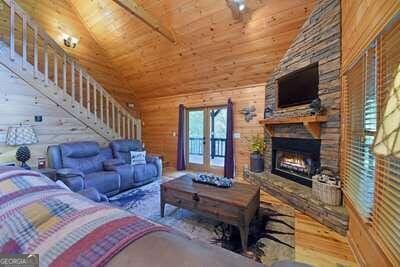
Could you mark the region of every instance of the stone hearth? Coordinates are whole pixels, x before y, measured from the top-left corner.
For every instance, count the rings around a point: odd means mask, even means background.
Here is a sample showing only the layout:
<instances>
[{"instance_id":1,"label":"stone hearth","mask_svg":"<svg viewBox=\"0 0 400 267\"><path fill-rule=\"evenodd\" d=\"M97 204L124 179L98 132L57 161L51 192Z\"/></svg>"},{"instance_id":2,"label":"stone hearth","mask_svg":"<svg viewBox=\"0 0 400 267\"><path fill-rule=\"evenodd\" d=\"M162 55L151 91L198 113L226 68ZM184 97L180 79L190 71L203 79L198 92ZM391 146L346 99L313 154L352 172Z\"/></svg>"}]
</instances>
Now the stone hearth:
<instances>
[{"instance_id":1,"label":"stone hearth","mask_svg":"<svg viewBox=\"0 0 400 267\"><path fill-rule=\"evenodd\" d=\"M295 208L342 235L346 235L348 227L348 215L346 209L342 206L331 206L325 204L313 197L311 188L273 174L265 172L263 173L253 173L246 169L244 171L244 179L251 183L259 185L263 191L267 192L281 200L291 205Z\"/></svg>"}]
</instances>

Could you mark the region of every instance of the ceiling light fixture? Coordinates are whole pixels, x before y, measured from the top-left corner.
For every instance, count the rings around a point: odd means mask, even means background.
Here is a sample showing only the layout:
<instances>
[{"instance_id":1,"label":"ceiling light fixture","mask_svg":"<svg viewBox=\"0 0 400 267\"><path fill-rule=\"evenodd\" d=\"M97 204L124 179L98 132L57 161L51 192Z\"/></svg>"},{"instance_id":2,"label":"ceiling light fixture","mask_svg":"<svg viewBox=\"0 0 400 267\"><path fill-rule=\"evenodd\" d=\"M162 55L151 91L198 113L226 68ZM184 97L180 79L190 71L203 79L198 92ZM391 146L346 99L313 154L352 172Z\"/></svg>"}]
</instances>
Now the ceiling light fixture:
<instances>
[{"instance_id":1,"label":"ceiling light fixture","mask_svg":"<svg viewBox=\"0 0 400 267\"><path fill-rule=\"evenodd\" d=\"M245 0L234 0L234 2L237 6L238 10L241 12L245 10L246 8Z\"/></svg>"}]
</instances>

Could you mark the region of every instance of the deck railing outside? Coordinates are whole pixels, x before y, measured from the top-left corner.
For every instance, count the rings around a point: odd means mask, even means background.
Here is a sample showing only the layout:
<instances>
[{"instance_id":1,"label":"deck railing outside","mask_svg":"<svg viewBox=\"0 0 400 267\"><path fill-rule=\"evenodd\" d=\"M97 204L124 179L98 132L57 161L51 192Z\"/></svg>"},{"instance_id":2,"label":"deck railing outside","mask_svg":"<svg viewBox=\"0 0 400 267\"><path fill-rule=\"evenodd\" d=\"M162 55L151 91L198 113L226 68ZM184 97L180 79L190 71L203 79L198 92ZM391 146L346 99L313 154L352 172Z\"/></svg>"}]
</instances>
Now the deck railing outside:
<instances>
[{"instance_id":1,"label":"deck railing outside","mask_svg":"<svg viewBox=\"0 0 400 267\"><path fill-rule=\"evenodd\" d=\"M210 156L212 159L216 157L225 157L225 146L226 138L211 138L210 141L211 143ZM204 148L203 141L204 143L204 138L200 137L190 137L189 140L189 154L192 155L203 155L204 153Z\"/></svg>"}]
</instances>

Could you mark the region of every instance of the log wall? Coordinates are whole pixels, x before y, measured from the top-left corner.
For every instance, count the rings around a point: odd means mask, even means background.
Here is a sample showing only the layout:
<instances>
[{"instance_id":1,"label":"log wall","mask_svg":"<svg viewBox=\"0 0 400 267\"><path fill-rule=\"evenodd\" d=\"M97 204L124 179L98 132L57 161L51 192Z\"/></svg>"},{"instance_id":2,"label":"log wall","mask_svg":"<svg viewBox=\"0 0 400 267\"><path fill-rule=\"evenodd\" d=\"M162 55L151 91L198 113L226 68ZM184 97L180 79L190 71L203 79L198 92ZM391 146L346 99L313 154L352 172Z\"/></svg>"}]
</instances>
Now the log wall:
<instances>
[{"instance_id":1,"label":"log wall","mask_svg":"<svg viewBox=\"0 0 400 267\"><path fill-rule=\"evenodd\" d=\"M236 175L242 175L244 166L249 164L249 150L247 138L254 135L263 133L263 128L257 121L263 117L264 103L264 95L265 85L261 84L232 89L226 89L219 91L210 91L187 95L183 95L150 99L140 102L140 109L142 113L142 121L143 123L142 134L146 149L150 153L157 153L162 154L170 167L176 167L177 138L176 134L178 130L178 108L179 104L184 104L187 108L212 106L221 105L226 105L229 97L232 99L234 112L234 132L240 134L240 138L234 140ZM257 116L253 118L250 122L246 122L240 110L249 105L255 105Z\"/></svg>"}]
</instances>

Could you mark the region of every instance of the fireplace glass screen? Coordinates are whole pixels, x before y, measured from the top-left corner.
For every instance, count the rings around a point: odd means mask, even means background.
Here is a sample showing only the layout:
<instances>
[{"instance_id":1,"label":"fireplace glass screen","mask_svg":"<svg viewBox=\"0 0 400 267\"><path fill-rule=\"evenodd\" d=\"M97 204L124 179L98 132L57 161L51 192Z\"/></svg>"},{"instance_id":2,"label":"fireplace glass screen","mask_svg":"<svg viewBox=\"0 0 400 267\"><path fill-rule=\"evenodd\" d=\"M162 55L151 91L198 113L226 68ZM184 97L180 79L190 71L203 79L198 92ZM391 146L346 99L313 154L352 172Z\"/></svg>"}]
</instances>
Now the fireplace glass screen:
<instances>
[{"instance_id":1,"label":"fireplace glass screen","mask_svg":"<svg viewBox=\"0 0 400 267\"><path fill-rule=\"evenodd\" d=\"M310 156L306 154L301 153L281 151L277 151L276 160L276 168L281 171L301 176L306 178L310 178L315 172L315 164Z\"/></svg>"},{"instance_id":2,"label":"fireplace glass screen","mask_svg":"<svg viewBox=\"0 0 400 267\"><path fill-rule=\"evenodd\" d=\"M314 139L283 138L278 137L272 137L272 167L271 171L272 173L310 187L312 186L312 176L315 175L320 166L320 140Z\"/></svg>"}]
</instances>

